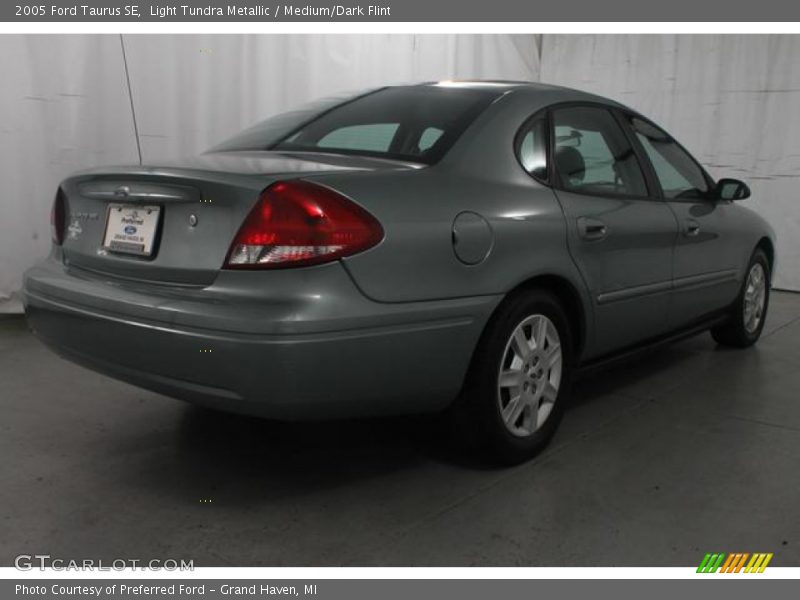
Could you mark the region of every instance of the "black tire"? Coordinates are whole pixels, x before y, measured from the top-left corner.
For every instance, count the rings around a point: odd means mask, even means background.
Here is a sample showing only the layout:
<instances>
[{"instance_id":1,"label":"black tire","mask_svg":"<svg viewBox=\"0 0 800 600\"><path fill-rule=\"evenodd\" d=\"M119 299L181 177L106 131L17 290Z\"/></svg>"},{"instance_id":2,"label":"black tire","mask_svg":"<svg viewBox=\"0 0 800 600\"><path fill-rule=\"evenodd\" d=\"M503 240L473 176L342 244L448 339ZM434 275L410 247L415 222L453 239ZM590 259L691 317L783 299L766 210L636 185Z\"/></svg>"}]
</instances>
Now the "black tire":
<instances>
[{"instance_id":1,"label":"black tire","mask_svg":"<svg viewBox=\"0 0 800 600\"><path fill-rule=\"evenodd\" d=\"M763 329L769 304L771 274L769 260L762 249L757 248L752 255L747 267L740 292L731 309L729 318L722 324L711 329L711 335L718 344L740 348L748 347L754 344L759 338ZM763 270L763 275L765 279L765 293L763 306L757 327L749 331L745 322L745 297L748 286L748 278L755 265L760 265Z\"/></svg>"},{"instance_id":2,"label":"black tire","mask_svg":"<svg viewBox=\"0 0 800 600\"><path fill-rule=\"evenodd\" d=\"M482 335L472 361L461 396L451 414L452 422L460 439L483 453L487 453L490 459L505 464L516 464L531 458L544 448L556 431L562 416L571 385L573 369L573 338L569 321L556 296L544 290L532 290L517 293L505 300L493 316ZM520 324L534 315L544 315L557 330L561 351L561 373L557 394L548 414L539 428L528 435L514 434L505 423L501 414L501 397L508 392L498 390L501 361L507 360L512 335ZM540 385L551 376L552 370L548 370L538 381ZM534 409L530 406L527 414Z\"/></svg>"}]
</instances>

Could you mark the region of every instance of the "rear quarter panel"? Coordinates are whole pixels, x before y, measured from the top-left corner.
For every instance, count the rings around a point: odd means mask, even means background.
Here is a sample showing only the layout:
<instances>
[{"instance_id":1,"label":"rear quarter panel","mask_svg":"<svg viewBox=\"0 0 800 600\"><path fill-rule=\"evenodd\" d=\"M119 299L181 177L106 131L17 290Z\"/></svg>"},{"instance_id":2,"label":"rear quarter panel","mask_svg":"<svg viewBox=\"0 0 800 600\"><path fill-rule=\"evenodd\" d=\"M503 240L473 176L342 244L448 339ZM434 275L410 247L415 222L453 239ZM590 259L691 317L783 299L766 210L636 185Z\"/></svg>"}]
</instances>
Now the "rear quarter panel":
<instances>
[{"instance_id":1,"label":"rear quarter panel","mask_svg":"<svg viewBox=\"0 0 800 600\"><path fill-rule=\"evenodd\" d=\"M435 168L422 172L383 176L379 175L339 180L334 176L319 179L365 206L384 225L385 237L380 244L367 252L345 259L346 266L363 292L372 299L383 302L405 302L502 293L510 290L532 276L545 273L573 276L572 264L566 253L564 219L557 201L550 190L526 178L510 182L479 176L465 177L440 171ZM463 264L455 254L453 239L453 225L457 216L464 211L476 212L487 220L492 232L492 243L485 260L475 265Z\"/></svg>"},{"instance_id":2,"label":"rear quarter panel","mask_svg":"<svg viewBox=\"0 0 800 600\"><path fill-rule=\"evenodd\" d=\"M515 133L528 117L552 100L552 92L534 97L503 98L482 115L440 163L417 171L360 174L356 176L335 173L315 176L314 180L340 191L370 211L384 225L385 237L379 245L365 252L345 259L345 265L364 294L378 302L408 302L507 293L532 278L543 275L556 276L570 283L579 295L587 325L592 318L589 300L580 276L567 250L565 221L562 210L553 192L530 177L517 162L513 145ZM488 221L493 237L491 248L483 261L474 265L466 265L455 255L453 239L453 222L464 211L478 213Z\"/></svg>"}]
</instances>

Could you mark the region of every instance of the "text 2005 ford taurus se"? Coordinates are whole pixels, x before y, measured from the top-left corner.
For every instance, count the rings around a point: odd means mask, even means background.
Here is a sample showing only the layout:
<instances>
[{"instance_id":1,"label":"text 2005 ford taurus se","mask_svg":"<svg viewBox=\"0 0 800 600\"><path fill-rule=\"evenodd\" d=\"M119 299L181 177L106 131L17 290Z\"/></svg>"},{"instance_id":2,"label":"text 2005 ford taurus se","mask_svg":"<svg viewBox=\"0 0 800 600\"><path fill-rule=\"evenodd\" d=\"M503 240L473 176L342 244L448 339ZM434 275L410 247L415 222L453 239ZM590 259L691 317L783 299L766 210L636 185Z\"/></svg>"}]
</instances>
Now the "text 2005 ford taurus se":
<instances>
[{"instance_id":1,"label":"text 2005 ford taurus se","mask_svg":"<svg viewBox=\"0 0 800 600\"><path fill-rule=\"evenodd\" d=\"M311 419L440 411L449 407L461 430L505 461L522 460L539 450L555 432L575 370L643 346L709 328L718 343L747 347L759 337L766 315L774 256L773 232L759 216L734 202L751 194L744 183L728 178L715 182L675 140L646 118L614 102L581 92L532 83L453 82L382 88L353 97L326 100L265 121L195 159L155 165L97 169L76 174L62 182L53 205L53 254L26 274L24 297L31 328L61 354L98 371L169 395L221 409L282 419Z\"/></svg>"}]
</instances>

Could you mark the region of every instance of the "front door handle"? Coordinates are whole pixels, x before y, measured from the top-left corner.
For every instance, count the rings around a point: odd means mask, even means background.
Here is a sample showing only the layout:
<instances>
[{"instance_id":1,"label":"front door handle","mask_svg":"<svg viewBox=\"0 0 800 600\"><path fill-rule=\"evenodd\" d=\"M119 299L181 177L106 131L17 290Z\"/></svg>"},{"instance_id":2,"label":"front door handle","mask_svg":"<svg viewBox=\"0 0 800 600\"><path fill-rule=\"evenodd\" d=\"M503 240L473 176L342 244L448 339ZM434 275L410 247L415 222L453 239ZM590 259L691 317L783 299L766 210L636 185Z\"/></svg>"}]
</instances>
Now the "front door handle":
<instances>
[{"instance_id":1,"label":"front door handle","mask_svg":"<svg viewBox=\"0 0 800 600\"><path fill-rule=\"evenodd\" d=\"M577 219L578 233L583 239L590 240L599 240L605 238L608 230L604 222L594 218L588 217L581 217Z\"/></svg>"},{"instance_id":2,"label":"front door handle","mask_svg":"<svg viewBox=\"0 0 800 600\"><path fill-rule=\"evenodd\" d=\"M688 237L694 237L698 236L701 230L698 222L692 219L685 220L684 233Z\"/></svg>"}]
</instances>

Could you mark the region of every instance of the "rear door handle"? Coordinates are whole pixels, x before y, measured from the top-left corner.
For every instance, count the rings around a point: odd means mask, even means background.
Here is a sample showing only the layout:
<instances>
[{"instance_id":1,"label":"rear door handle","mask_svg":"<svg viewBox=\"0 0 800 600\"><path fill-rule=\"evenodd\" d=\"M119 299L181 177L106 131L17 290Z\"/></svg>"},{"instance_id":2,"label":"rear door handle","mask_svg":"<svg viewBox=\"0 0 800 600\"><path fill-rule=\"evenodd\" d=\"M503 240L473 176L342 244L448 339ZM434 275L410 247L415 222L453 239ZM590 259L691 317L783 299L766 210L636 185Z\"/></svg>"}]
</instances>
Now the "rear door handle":
<instances>
[{"instance_id":1,"label":"rear door handle","mask_svg":"<svg viewBox=\"0 0 800 600\"><path fill-rule=\"evenodd\" d=\"M684 234L689 237L694 237L698 235L701 231L699 223L694 220L690 219L685 221Z\"/></svg>"},{"instance_id":2,"label":"rear door handle","mask_svg":"<svg viewBox=\"0 0 800 600\"><path fill-rule=\"evenodd\" d=\"M605 238L608 230L605 223L597 219L589 217L581 217L577 219L578 233L583 239L590 240L597 240Z\"/></svg>"}]
</instances>

